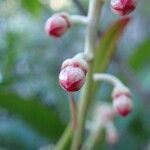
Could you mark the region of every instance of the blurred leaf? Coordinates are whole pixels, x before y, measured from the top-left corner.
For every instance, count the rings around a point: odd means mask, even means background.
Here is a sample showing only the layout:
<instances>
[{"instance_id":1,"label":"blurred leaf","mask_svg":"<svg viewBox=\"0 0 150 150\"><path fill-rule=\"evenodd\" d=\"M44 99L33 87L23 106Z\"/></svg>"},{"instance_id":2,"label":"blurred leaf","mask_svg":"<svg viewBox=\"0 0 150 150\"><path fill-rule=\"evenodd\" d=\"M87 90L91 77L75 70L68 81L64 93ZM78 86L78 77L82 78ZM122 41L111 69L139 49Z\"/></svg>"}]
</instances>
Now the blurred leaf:
<instances>
[{"instance_id":1,"label":"blurred leaf","mask_svg":"<svg viewBox=\"0 0 150 150\"><path fill-rule=\"evenodd\" d=\"M117 21L106 30L106 32L105 32L100 40L100 43L97 49L96 50L95 67L95 72L101 72L105 70L106 68L106 67L111 59L114 52L115 48L117 45L124 30L128 23L129 23L130 19L131 18L127 17L122 19L121 19Z\"/></svg>"},{"instance_id":2,"label":"blurred leaf","mask_svg":"<svg viewBox=\"0 0 150 150\"><path fill-rule=\"evenodd\" d=\"M145 141L149 139L149 132L148 128L145 127L144 115L142 113L140 114L139 114L133 118L134 119L130 122L129 127L130 134L131 132L134 136L134 137L139 139L139 141Z\"/></svg>"},{"instance_id":3,"label":"blurred leaf","mask_svg":"<svg viewBox=\"0 0 150 150\"><path fill-rule=\"evenodd\" d=\"M139 71L145 66L143 65L148 65L146 64L150 63L150 38L147 39L143 42L135 49L135 53L130 57L129 62L131 66L132 66L135 71Z\"/></svg>"},{"instance_id":4,"label":"blurred leaf","mask_svg":"<svg viewBox=\"0 0 150 150\"><path fill-rule=\"evenodd\" d=\"M60 120L60 119L56 113L52 110L36 101L23 99L14 94L10 93L0 93L0 107L6 108L9 112L16 114L17 114L20 116L35 129L45 136L52 140L56 141L59 138L63 131L64 127L64 126Z\"/></svg>"},{"instance_id":5,"label":"blurred leaf","mask_svg":"<svg viewBox=\"0 0 150 150\"><path fill-rule=\"evenodd\" d=\"M21 0L21 3L24 8L32 14L35 15L39 14L39 13L41 9L41 5L39 1L37 0Z\"/></svg>"},{"instance_id":6,"label":"blurred leaf","mask_svg":"<svg viewBox=\"0 0 150 150\"><path fill-rule=\"evenodd\" d=\"M20 41L20 37L19 35L12 32L8 32L6 38L7 44L7 48L6 50L7 52L5 56L5 61L4 65L5 71L5 76L3 77L7 78L11 76L12 74L12 70L14 66L16 58L16 55L18 47L18 38Z\"/></svg>"},{"instance_id":7,"label":"blurred leaf","mask_svg":"<svg viewBox=\"0 0 150 150\"><path fill-rule=\"evenodd\" d=\"M122 19L121 19L117 21L106 30L106 32L105 32L100 40L100 43L97 49L96 48L96 52L95 65L94 72L98 73L100 72L104 72L108 66L109 62L110 62L112 57L115 52L115 49L125 28L128 24L131 19L132 18L127 17Z\"/></svg>"},{"instance_id":8,"label":"blurred leaf","mask_svg":"<svg viewBox=\"0 0 150 150\"><path fill-rule=\"evenodd\" d=\"M5 119L1 119L4 117L1 117L0 122L0 145L1 149L2 147L8 150L17 150L15 149L23 150L27 150L31 149L33 150L37 150L42 143L44 142L45 138L41 138L38 134L31 130L31 128L25 123L19 119L17 117L17 119L13 117L11 118L6 116Z\"/></svg>"}]
</instances>

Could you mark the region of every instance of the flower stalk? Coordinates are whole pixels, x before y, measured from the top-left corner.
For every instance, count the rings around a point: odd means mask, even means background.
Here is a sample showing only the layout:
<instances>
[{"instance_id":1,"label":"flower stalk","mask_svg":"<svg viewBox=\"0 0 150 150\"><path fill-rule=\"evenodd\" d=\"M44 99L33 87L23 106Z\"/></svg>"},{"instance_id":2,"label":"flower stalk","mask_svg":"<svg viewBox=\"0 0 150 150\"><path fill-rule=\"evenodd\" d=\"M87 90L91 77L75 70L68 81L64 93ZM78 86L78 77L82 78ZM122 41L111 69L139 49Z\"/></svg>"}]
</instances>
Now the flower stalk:
<instances>
[{"instance_id":1,"label":"flower stalk","mask_svg":"<svg viewBox=\"0 0 150 150\"><path fill-rule=\"evenodd\" d=\"M71 20L73 24L80 24L87 25L89 21L87 17L86 16L76 15L72 15L70 16L70 20Z\"/></svg>"},{"instance_id":2,"label":"flower stalk","mask_svg":"<svg viewBox=\"0 0 150 150\"><path fill-rule=\"evenodd\" d=\"M85 42L85 48L84 52L87 57L88 55L89 64L89 68L86 79L86 82L81 92L80 100L78 106L78 125L74 133L73 140L71 148L73 150L79 150L82 145L82 142L83 138L85 121L88 110L88 105L90 102L92 98L91 89L91 87L93 83L93 71L94 65L93 60L95 52L95 44L97 36L98 26L100 15L101 9L103 4L103 0L91 0L89 4L89 8L88 15L89 22L87 26L87 30Z\"/></svg>"},{"instance_id":3,"label":"flower stalk","mask_svg":"<svg viewBox=\"0 0 150 150\"><path fill-rule=\"evenodd\" d=\"M74 94L69 92L68 94L69 98L70 109L72 121L71 120L72 124L72 128L75 129L76 129L77 125L77 116L76 105L73 95Z\"/></svg>"},{"instance_id":4,"label":"flower stalk","mask_svg":"<svg viewBox=\"0 0 150 150\"><path fill-rule=\"evenodd\" d=\"M88 63L88 69L86 72L86 78L85 83L82 90L81 89L81 94L79 100L77 110L74 102L72 93L69 93L70 104L72 119L73 126L71 126L71 122L69 125L62 136L56 147L57 150L63 150L66 146L67 145L69 140L72 141L71 146L71 150L78 150L84 148L83 145L83 139L85 124L86 119L89 107L93 98L93 91L92 87L95 85L94 81L98 81L101 80L106 81L110 83L115 87L117 87L113 92L112 96L113 98L118 100L118 96L119 98L119 103L115 106L118 111L119 112L123 114L125 111L126 115L129 111L125 106L126 106L127 101L130 97L130 92L128 88L119 80L115 77L110 75L104 74L94 74L93 76L95 64L95 56L96 42L98 30L98 25L101 11L103 4L103 0L90 0L89 3L88 16L71 15L67 15L64 17L68 17L68 19L71 23L71 25L76 24L83 24L86 26L85 45L84 52L79 53L73 57L73 60L82 60ZM61 78L59 79L63 79L62 85L67 85L71 83L67 81L73 81L71 80L66 80L67 79L76 79L74 78L75 76L78 80L79 75L77 76L76 77L75 73L79 73L79 70L74 72L70 76L70 70L73 69L77 69L81 64L81 69L83 69L82 63L77 64L77 63L73 64L67 61L69 68L70 69L66 70L65 75L70 78ZM81 86L77 90L76 88L72 90L72 87L70 91L70 89L66 88L66 86L63 86L66 91L69 92L74 92L80 90ZM120 95L122 99L122 94L125 102L120 104ZM93 148L92 144L88 146ZM71 140L71 137L71 136L73 132L73 136ZM73 87L77 87L74 84L73 85ZM62 66L66 67L66 64ZM120 87L122 91L120 93ZM119 90L119 95L118 92L118 88ZM73 78L71 77L74 76ZM123 110L124 112L121 111ZM64 73L63 76L64 77Z\"/></svg>"},{"instance_id":5,"label":"flower stalk","mask_svg":"<svg viewBox=\"0 0 150 150\"><path fill-rule=\"evenodd\" d=\"M105 81L111 84L115 87L125 87L125 86L119 79L114 76L109 74L99 73L94 73L93 78L94 81Z\"/></svg>"}]
</instances>

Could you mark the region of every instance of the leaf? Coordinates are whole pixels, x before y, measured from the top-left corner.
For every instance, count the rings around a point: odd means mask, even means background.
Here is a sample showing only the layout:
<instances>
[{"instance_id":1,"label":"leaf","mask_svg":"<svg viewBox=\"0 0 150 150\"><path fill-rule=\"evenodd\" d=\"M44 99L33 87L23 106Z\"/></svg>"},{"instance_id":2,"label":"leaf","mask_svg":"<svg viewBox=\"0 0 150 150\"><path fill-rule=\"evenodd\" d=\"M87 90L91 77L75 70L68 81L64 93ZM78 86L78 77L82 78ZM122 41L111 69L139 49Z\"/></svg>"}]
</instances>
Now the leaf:
<instances>
[{"instance_id":1,"label":"leaf","mask_svg":"<svg viewBox=\"0 0 150 150\"><path fill-rule=\"evenodd\" d=\"M138 72L139 71L145 66L149 63L150 63L150 38L147 39L143 42L134 50L135 52L129 59L129 63L132 67L134 70Z\"/></svg>"},{"instance_id":2,"label":"leaf","mask_svg":"<svg viewBox=\"0 0 150 150\"><path fill-rule=\"evenodd\" d=\"M17 114L18 115L35 129L43 135L54 141L55 141L59 138L63 131L64 127L64 126L60 120L60 119L54 110L53 110L48 107L44 106L40 103L34 100L29 100L23 99L20 97L14 94L10 93L0 93L0 107L2 107L6 109L11 113Z\"/></svg>"},{"instance_id":3,"label":"leaf","mask_svg":"<svg viewBox=\"0 0 150 150\"><path fill-rule=\"evenodd\" d=\"M35 15L39 14L39 13L41 9L41 5L39 1L37 0L21 0L21 3L23 7L33 15Z\"/></svg>"},{"instance_id":4,"label":"leaf","mask_svg":"<svg viewBox=\"0 0 150 150\"><path fill-rule=\"evenodd\" d=\"M96 50L95 67L95 72L103 72L106 68L106 67L110 61L114 52L116 46L119 41L122 34L125 28L130 20L130 18L128 17L121 19L117 21L106 30L106 32L105 32L100 40L100 42L98 48Z\"/></svg>"},{"instance_id":5,"label":"leaf","mask_svg":"<svg viewBox=\"0 0 150 150\"><path fill-rule=\"evenodd\" d=\"M132 18L127 17L122 19L121 19L117 21L109 27L103 35L101 39L97 49L96 48L96 52L95 65L94 72L98 73L103 72L107 69L108 65L111 60L114 53L115 53L115 49L125 28L128 24L131 19ZM96 90L95 88L97 88L97 84L95 84L94 89L94 91Z\"/></svg>"},{"instance_id":6,"label":"leaf","mask_svg":"<svg viewBox=\"0 0 150 150\"><path fill-rule=\"evenodd\" d=\"M12 70L16 60L16 55L18 48L18 42L20 42L20 38L22 38L17 34L12 32L8 32L6 36L7 45L6 54L4 57L4 64L5 72L4 70L5 74L4 77L7 78L11 76L12 74Z\"/></svg>"}]
</instances>

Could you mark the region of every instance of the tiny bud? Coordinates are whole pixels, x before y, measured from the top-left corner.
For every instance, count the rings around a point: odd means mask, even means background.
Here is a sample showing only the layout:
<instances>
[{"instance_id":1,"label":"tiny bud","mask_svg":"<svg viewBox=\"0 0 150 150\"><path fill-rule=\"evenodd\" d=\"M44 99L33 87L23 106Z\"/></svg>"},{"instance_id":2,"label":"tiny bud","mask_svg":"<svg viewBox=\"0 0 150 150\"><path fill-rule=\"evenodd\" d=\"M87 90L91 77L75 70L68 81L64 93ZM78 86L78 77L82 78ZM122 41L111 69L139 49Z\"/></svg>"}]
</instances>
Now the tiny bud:
<instances>
[{"instance_id":1,"label":"tiny bud","mask_svg":"<svg viewBox=\"0 0 150 150\"><path fill-rule=\"evenodd\" d=\"M132 110L132 106L131 93L128 88L122 87L116 87L113 91L112 95L113 99L113 105L115 110L122 116L127 116Z\"/></svg>"},{"instance_id":2,"label":"tiny bud","mask_svg":"<svg viewBox=\"0 0 150 150\"><path fill-rule=\"evenodd\" d=\"M66 14L55 14L51 16L47 21L45 25L45 30L48 35L56 38L60 37L66 32L67 32L71 25L71 22L68 15Z\"/></svg>"},{"instance_id":3,"label":"tiny bud","mask_svg":"<svg viewBox=\"0 0 150 150\"><path fill-rule=\"evenodd\" d=\"M110 144L114 144L118 142L119 138L118 134L116 130L116 129L112 123L112 126L107 127L106 130L106 138L108 143Z\"/></svg>"},{"instance_id":4,"label":"tiny bud","mask_svg":"<svg viewBox=\"0 0 150 150\"><path fill-rule=\"evenodd\" d=\"M97 105L94 112L94 119L96 122L100 121L101 123L101 124L105 125L106 124L110 121L113 121L115 117L116 113L113 108L112 105L106 104L99 104L101 105Z\"/></svg>"},{"instance_id":5,"label":"tiny bud","mask_svg":"<svg viewBox=\"0 0 150 150\"><path fill-rule=\"evenodd\" d=\"M80 59L72 58L74 59L69 59L63 62L61 69L61 71L59 75L59 82L62 88L69 92L74 92L80 90L83 85L85 81L85 77L87 72L88 67L87 62L83 61L85 60Z\"/></svg>"},{"instance_id":6,"label":"tiny bud","mask_svg":"<svg viewBox=\"0 0 150 150\"><path fill-rule=\"evenodd\" d=\"M119 15L122 16L127 15L132 12L135 8L137 3L136 0L111 0L111 9L113 13L114 11L114 13Z\"/></svg>"}]
</instances>

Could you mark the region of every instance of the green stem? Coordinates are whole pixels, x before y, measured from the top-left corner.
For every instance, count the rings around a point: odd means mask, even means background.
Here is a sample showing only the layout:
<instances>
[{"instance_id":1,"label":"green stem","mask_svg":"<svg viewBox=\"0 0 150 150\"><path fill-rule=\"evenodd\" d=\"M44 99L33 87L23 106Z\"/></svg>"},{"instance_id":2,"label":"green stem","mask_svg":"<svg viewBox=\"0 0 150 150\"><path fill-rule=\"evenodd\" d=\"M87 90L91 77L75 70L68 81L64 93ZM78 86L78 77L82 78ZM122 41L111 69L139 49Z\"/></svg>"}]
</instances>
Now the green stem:
<instances>
[{"instance_id":1,"label":"green stem","mask_svg":"<svg viewBox=\"0 0 150 150\"><path fill-rule=\"evenodd\" d=\"M72 131L73 131L71 126L71 122L70 125L69 123L65 130L63 134L59 140L55 148L55 150L66 150L67 144L68 146L71 139Z\"/></svg>"},{"instance_id":2,"label":"green stem","mask_svg":"<svg viewBox=\"0 0 150 150\"><path fill-rule=\"evenodd\" d=\"M71 119L72 119L71 123L69 123L65 130L63 134L56 145L55 150L65 150L67 146L68 144L69 146L69 141L71 140L71 136L74 128L75 129L77 125L76 107L76 105L74 100L73 93L68 93L69 99L70 109L71 115Z\"/></svg>"},{"instance_id":3,"label":"green stem","mask_svg":"<svg viewBox=\"0 0 150 150\"><path fill-rule=\"evenodd\" d=\"M80 150L93 150L96 144L102 142L103 136L104 138L104 133L102 131L104 130L100 125L99 128L91 133L83 145L82 149Z\"/></svg>"},{"instance_id":4,"label":"green stem","mask_svg":"<svg viewBox=\"0 0 150 150\"><path fill-rule=\"evenodd\" d=\"M109 27L109 29L105 33L97 50L95 63L94 67L94 72L104 72L106 68L108 66L108 62L111 60L112 54L116 51L114 51L115 46L119 39L123 30L126 26L129 21L129 18L125 18L116 22L113 26ZM72 137L73 132L71 126L71 122L69 126L70 133L68 135L68 129L66 130L65 131L60 140L64 142L58 142L58 145L64 145L58 150L63 150L63 148L69 145ZM93 95L88 98L89 99L95 94L96 88L97 90L98 84L96 83L94 83L94 87L92 83L91 87L92 91L91 90L89 94L88 92L88 95ZM89 106L92 101L92 99L90 99L88 104L87 107L89 107ZM103 147L103 143L101 144L100 142L101 146L100 145L101 149ZM88 68L92 68L93 64ZM89 80L89 77L87 77L87 80ZM83 93L87 91L85 90L84 90ZM64 140L61 139L65 138L64 139ZM66 148L65 150L67 150ZM62 144L59 144L60 143Z\"/></svg>"},{"instance_id":5,"label":"green stem","mask_svg":"<svg viewBox=\"0 0 150 150\"><path fill-rule=\"evenodd\" d=\"M71 114L71 118L72 122L71 120L72 124L72 126L74 130L77 126L77 116L76 105L73 95L73 93L68 93L69 97L70 110Z\"/></svg>"},{"instance_id":6,"label":"green stem","mask_svg":"<svg viewBox=\"0 0 150 150\"><path fill-rule=\"evenodd\" d=\"M82 91L81 92L80 100L78 106L78 125L75 131L71 148L73 150L79 150L82 145L82 140L84 131L84 127L89 104L92 99L92 92L91 88L93 84L93 71L94 65L93 60L95 53L95 43L97 36L99 18L101 10L101 9L103 2L103 0L91 0L89 6L88 16L89 22L87 28L87 32L85 42L85 54L86 54L90 57L88 58L92 61L89 61L89 70L86 78L86 82Z\"/></svg>"},{"instance_id":7,"label":"green stem","mask_svg":"<svg viewBox=\"0 0 150 150\"><path fill-rule=\"evenodd\" d=\"M91 89L93 82L92 76L93 74L93 70L92 68L93 64L91 61L90 65L90 69L89 72L87 76L87 80L83 90L82 89L81 97L78 107L78 125L74 133L73 141L71 150L76 150L80 149L81 144L82 142L82 138L84 130L84 125L86 117L88 105L89 105L89 102L92 98Z\"/></svg>"}]
</instances>

